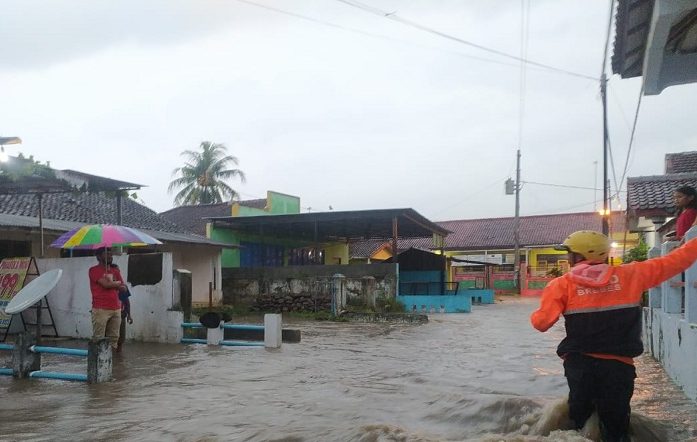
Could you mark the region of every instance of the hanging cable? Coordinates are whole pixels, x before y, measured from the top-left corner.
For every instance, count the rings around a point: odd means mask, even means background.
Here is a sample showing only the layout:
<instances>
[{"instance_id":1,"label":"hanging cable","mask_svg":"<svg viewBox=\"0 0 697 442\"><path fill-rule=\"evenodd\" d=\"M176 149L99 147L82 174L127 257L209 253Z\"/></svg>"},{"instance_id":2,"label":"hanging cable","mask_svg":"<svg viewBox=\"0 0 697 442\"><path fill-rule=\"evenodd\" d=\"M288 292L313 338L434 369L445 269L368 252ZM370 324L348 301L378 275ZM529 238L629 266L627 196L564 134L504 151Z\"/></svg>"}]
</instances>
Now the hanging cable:
<instances>
[{"instance_id":1,"label":"hanging cable","mask_svg":"<svg viewBox=\"0 0 697 442\"><path fill-rule=\"evenodd\" d=\"M433 47L422 45L388 36L369 32L354 28L349 27L318 19L286 10L266 5L249 0L235 0L237 2L285 15L317 24L368 37L390 41L406 45L419 47L423 48L434 49ZM462 57L479 61L511 67L518 67L518 64L509 63L504 61L491 59L440 48L435 48L436 50L456 55ZM537 68L541 70L544 68Z\"/></svg>"},{"instance_id":2,"label":"hanging cable","mask_svg":"<svg viewBox=\"0 0 697 442\"><path fill-rule=\"evenodd\" d=\"M519 110L518 133L518 148L522 150L523 138L523 129L525 109L526 81L526 64L521 61L520 66L520 75L519 82L520 86L519 97ZM529 33L529 22L530 4L529 0L521 0L521 27L520 50L520 56L521 60L527 59L527 53Z\"/></svg>"},{"instance_id":3,"label":"hanging cable","mask_svg":"<svg viewBox=\"0 0 697 442\"><path fill-rule=\"evenodd\" d=\"M428 27L420 24L416 22L399 17L393 12L387 12L353 0L335 0L345 4L371 13L432 34L472 47L507 58L515 60L531 65L554 71L568 75L589 80L598 81L598 78L560 68L526 59L501 51L478 44Z\"/></svg>"},{"instance_id":4,"label":"hanging cable","mask_svg":"<svg viewBox=\"0 0 697 442\"><path fill-rule=\"evenodd\" d=\"M640 89L632 127L627 154L620 182L621 186L625 179L628 169L629 162L635 136L636 129L644 90L643 80L642 85Z\"/></svg>"}]
</instances>

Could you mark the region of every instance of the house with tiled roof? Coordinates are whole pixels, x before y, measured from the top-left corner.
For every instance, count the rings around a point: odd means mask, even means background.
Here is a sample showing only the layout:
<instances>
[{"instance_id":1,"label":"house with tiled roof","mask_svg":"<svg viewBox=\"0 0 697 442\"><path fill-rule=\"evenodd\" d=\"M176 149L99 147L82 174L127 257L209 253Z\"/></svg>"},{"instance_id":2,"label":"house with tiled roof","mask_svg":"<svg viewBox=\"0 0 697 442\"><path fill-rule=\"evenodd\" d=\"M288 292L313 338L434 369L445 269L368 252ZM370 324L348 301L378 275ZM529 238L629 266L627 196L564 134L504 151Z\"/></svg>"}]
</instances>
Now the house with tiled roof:
<instances>
[{"instance_id":1,"label":"house with tiled roof","mask_svg":"<svg viewBox=\"0 0 697 442\"><path fill-rule=\"evenodd\" d=\"M515 242L514 235L515 221L513 217L492 218L443 221L435 223L451 232L445 238L442 249L434 249L429 238L399 240L398 250L405 250L411 247L440 251L449 257L449 281L464 281L464 286L490 286L500 291L515 290L513 273ZM526 216L520 217L519 222L521 262L523 272L533 277L544 276L555 268L564 271L568 268L568 257L565 252L556 251L553 247L562 242L571 233L578 230L602 230L602 216L595 212ZM614 246L611 255L614 262L619 263L624 251L634 247L638 240L638 235L629 233L625 236L625 212L614 212L610 218L610 231ZM356 263L385 260L391 256L389 243L374 241L364 241L351 244L351 260Z\"/></svg>"},{"instance_id":2,"label":"house with tiled roof","mask_svg":"<svg viewBox=\"0 0 697 442\"><path fill-rule=\"evenodd\" d=\"M300 201L297 197L273 191L267 191L267 198L209 204L185 205L175 207L159 214L163 218L183 227L188 231L203 236L210 235L209 228L209 218L229 216L252 216L287 213L300 213Z\"/></svg>"},{"instance_id":3,"label":"house with tiled roof","mask_svg":"<svg viewBox=\"0 0 697 442\"><path fill-rule=\"evenodd\" d=\"M253 262L259 259L258 257L270 250L269 255L274 254L277 249L283 246L287 241L272 240L263 245L259 244L255 235L247 235L228 229L216 228L210 220L223 217L238 217L261 216L300 213L300 198L295 196L273 191L267 191L267 198L227 202L215 204L189 205L176 207L159 214L163 218L184 227L190 232L224 243L236 246L223 251L222 258L222 267L227 268L239 267L242 262Z\"/></svg>"},{"instance_id":4,"label":"house with tiled roof","mask_svg":"<svg viewBox=\"0 0 697 442\"><path fill-rule=\"evenodd\" d=\"M220 253L226 245L193 233L161 216L156 212L129 197L127 191L140 189L142 185L69 170L51 170L52 178L30 176L18 179L0 178L0 257L27 256L54 258L86 255L89 251L76 251L70 252L48 246L64 232L86 224L118 224L138 229L160 240L163 244L152 249L144 248L132 249L133 254L151 251L171 253L174 267L189 270L192 274L193 301L203 302L208 300L209 282L213 282L215 299L222 299L221 282ZM4 166L4 171L12 168L11 164ZM20 158L17 163L22 165L24 160Z\"/></svg>"},{"instance_id":5,"label":"house with tiled roof","mask_svg":"<svg viewBox=\"0 0 697 442\"><path fill-rule=\"evenodd\" d=\"M627 196L628 218L630 229L635 231L656 232L656 234L647 235L647 241L651 246L662 243L662 234L671 229L672 223L675 213L674 191L680 187L685 185L697 188L697 151L674 153L665 154L665 173L661 175L634 177L629 177L627 181Z\"/></svg>"}]
</instances>

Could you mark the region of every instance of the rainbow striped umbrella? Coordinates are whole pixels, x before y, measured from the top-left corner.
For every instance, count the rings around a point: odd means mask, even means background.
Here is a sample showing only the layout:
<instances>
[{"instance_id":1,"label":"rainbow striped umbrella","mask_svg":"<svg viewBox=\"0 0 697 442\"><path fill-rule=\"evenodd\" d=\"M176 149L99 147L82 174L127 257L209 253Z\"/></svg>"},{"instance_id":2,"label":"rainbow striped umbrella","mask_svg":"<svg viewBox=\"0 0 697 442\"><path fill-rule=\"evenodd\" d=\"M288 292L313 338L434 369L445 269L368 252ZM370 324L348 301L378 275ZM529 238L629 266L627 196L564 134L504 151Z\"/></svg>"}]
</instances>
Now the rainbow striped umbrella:
<instances>
[{"instance_id":1,"label":"rainbow striped umbrella","mask_svg":"<svg viewBox=\"0 0 697 442\"><path fill-rule=\"evenodd\" d=\"M144 233L132 228L118 225L102 224L93 224L76 228L63 234L55 241L51 245L50 247L70 249L96 249L102 247L132 247L163 244L160 241Z\"/></svg>"}]
</instances>

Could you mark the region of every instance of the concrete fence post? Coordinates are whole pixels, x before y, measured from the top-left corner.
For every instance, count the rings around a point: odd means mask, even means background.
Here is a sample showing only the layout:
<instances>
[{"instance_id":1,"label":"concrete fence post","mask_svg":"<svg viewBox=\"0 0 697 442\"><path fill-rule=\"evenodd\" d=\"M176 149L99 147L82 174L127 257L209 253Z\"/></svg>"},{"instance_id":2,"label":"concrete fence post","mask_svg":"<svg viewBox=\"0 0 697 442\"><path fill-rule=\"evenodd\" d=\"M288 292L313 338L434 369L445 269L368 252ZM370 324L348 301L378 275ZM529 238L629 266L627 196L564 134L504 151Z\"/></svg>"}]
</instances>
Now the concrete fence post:
<instances>
[{"instance_id":1,"label":"concrete fence post","mask_svg":"<svg viewBox=\"0 0 697 442\"><path fill-rule=\"evenodd\" d=\"M682 278L681 274L678 274L661 284L661 292L662 296L661 305L665 313L676 314L682 313L682 287L672 287L671 283L681 282ZM661 255L664 256L679 246L681 244L676 241L667 241L662 244L661 249Z\"/></svg>"},{"instance_id":2,"label":"concrete fence post","mask_svg":"<svg viewBox=\"0 0 697 442\"><path fill-rule=\"evenodd\" d=\"M88 344L87 369L87 379L88 383L102 383L111 380L112 376L112 348L108 338L103 338L95 341L91 340Z\"/></svg>"},{"instance_id":3,"label":"concrete fence post","mask_svg":"<svg viewBox=\"0 0 697 442\"><path fill-rule=\"evenodd\" d=\"M264 346L267 348L280 348L282 344L282 314L264 314Z\"/></svg>"},{"instance_id":4,"label":"concrete fence post","mask_svg":"<svg viewBox=\"0 0 697 442\"><path fill-rule=\"evenodd\" d=\"M685 272L685 298L684 302L685 314L685 318L688 323L697 323L697 289L694 284L697 282L697 263L693 263ZM697 237L697 228L693 227L686 232L685 239L688 240Z\"/></svg>"},{"instance_id":5,"label":"concrete fence post","mask_svg":"<svg viewBox=\"0 0 697 442\"><path fill-rule=\"evenodd\" d=\"M31 333L25 332L17 335L12 354L12 362L13 376L17 378L28 378L31 372L41 370L41 354L32 352L30 348L36 344L36 337Z\"/></svg>"},{"instance_id":6,"label":"concrete fence post","mask_svg":"<svg viewBox=\"0 0 697 442\"><path fill-rule=\"evenodd\" d=\"M207 328L207 345L219 345L222 340L224 340L224 321L221 321L218 328Z\"/></svg>"},{"instance_id":7,"label":"concrete fence post","mask_svg":"<svg viewBox=\"0 0 697 442\"><path fill-rule=\"evenodd\" d=\"M649 289L648 294L649 298L648 303L649 308L662 308L662 298L661 283L659 285ZM652 247L648 252L648 258L653 258L661 256L661 247Z\"/></svg>"},{"instance_id":8,"label":"concrete fence post","mask_svg":"<svg viewBox=\"0 0 697 442\"><path fill-rule=\"evenodd\" d=\"M364 302L367 306L371 308L375 308L375 292L376 282L374 277L370 276L363 276L362 279L362 293Z\"/></svg>"},{"instance_id":9,"label":"concrete fence post","mask_svg":"<svg viewBox=\"0 0 697 442\"><path fill-rule=\"evenodd\" d=\"M332 276L332 313L335 315L343 309L345 305L344 284L345 276L337 273Z\"/></svg>"}]
</instances>

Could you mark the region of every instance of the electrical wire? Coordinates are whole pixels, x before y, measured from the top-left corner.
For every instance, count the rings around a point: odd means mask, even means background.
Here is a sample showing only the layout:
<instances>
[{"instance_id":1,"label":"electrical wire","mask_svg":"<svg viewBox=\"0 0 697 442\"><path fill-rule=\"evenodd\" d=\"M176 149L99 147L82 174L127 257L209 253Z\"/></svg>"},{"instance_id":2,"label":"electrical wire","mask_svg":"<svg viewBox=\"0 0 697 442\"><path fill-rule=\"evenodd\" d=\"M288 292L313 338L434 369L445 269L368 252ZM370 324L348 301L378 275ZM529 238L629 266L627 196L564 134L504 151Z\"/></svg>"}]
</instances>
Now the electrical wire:
<instances>
[{"instance_id":1,"label":"electrical wire","mask_svg":"<svg viewBox=\"0 0 697 442\"><path fill-rule=\"evenodd\" d=\"M638 119L639 114L644 90L644 85L642 80L642 85L640 89L632 127L628 148L623 171L621 176L620 185L624 182L627 173L635 135Z\"/></svg>"},{"instance_id":2,"label":"electrical wire","mask_svg":"<svg viewBox=\"0 0 697 442\"><path fill-rule=\"evenodd\" d=\"M589 190L604 190L601 188L585 187L581 186L567 185L554 184L550 183L545 183L526 181L522 181L522 183L527 184L547 186L551 187L564 188L574 189ZM623 191L621 192L625 192L627 191ZM603 200L598 200L601 201Z\"/></svg>"},{"instance_id":3,"label":"electrical wire","mask_svg":"<svg viewBox=\"0 0 697 442\"><path fill-rule=\"evenodd\" d=\"M410 20L399 17L395 12L387 12L353 0L335 0L345 4L368 12L429 33L487 52L528 64L571 76L588 80L598 81L598 78L564 69L559 68L546 64L526 59L472 42L434 29Z\"/></svg>"},{"instance_id":4,"label":"electrical wire","mask_svg":"<svg viewBox=\"0 0 697 442\"><path fill-rule=\"evenodd\" d=\"M523 134L525 107L526 83L526 64L523 62L520 63L520 76L519 80L520 84L519 99L519 110L518 133L518 149L522 150L523 140ZM529 24L530 2L525 0L521 0L521 28L520 51L520 58L522 60L527 58L527 53L529 34Z\"/></svg>"},{"instance_id":5,"label":"electrical wire","mask_svg":"<svg viewBox=\"0 0 697 442\"><path fill-rule=\"evenodd\" d=\"M423 48L433 49L466 58L489 63L512 67L518 67L518 65L513 63L481 57L460 52L422 45L388 36L369 32L337 24L327 21L318 19L286 10L266 5L249 0L234 0L238 2L288 16L307 21L324 26L330 27L344 31L359 34L363 36L394 42L410 46L415 46Z\"/></svg>"},{"instance_id":6,"label":"electrical wire","mask_svg":"<svg viewBox=\"0 0 697 442\"><path fill-rule=\"evenodd\" d=\"M572 206L552 209L525 215L523 216L527 216L546 215L552 213L556 213L561 212L572 209L593 205L599 202L602 202L602 200L597 200L586 203Z\"/></svg>"}]
</instances>

